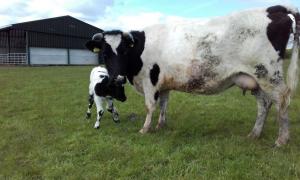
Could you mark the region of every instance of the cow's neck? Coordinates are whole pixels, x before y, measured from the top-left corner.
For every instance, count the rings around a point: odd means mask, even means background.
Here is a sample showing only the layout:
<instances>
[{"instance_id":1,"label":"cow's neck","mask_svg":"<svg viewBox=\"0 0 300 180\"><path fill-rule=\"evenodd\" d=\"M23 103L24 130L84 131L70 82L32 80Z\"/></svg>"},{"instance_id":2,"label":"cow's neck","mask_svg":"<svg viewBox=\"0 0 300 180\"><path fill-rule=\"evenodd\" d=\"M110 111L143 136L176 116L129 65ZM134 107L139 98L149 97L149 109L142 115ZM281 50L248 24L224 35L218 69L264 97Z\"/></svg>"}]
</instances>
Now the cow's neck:
<instances>
[{"instance_id":1,"label":"cow's neck","mask_svg":"<svg viewBox=\"0 0 300 180\"><path fill-rule=\"evenodd\" d=\"M132 49L128 55L128 61L126 74L127 78L132 85L133 85L133 80L134 76L138 75L138 74L142 68L143 64L141 57L141 55L144 49L145 41L145 33L142 31L131 31L132 36L133 36L136 41L133 48Z\"/></svg>"}]
</instances>

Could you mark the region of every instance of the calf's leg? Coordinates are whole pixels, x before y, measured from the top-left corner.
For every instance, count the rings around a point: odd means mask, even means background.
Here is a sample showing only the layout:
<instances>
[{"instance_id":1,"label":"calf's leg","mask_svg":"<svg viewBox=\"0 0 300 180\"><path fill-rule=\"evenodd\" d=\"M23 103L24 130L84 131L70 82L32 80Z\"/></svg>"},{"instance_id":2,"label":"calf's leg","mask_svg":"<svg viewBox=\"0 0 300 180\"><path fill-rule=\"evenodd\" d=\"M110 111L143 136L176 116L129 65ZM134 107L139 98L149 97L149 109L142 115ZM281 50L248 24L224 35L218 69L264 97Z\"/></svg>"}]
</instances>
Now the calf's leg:
<instances>
[{"instance_id":1,"label":"calf's leg","mask_svg":"<svg viewBox=\"0 0 300 180\"><path fill-rule=\"evenodd\" d=\"M103 104L103 99L100 97L96 95L94 95L94 99L97 109L97 118L95 123L94 128L98 129L100 126L100 122L102 117L104 113Z\"/></svg>"},{"instance_id":2,"label":"calf's leg","mask_svg":"<svg viewBox=\"0 0 300 180\"><path fill-rule=\"evenodd\" d=\"M93 94L90 94L88 100L89 101L88 108L86 114L86 119L90 119L91 117L91 109L94 102L94 99Z\"/></svg>"}]
</instances>

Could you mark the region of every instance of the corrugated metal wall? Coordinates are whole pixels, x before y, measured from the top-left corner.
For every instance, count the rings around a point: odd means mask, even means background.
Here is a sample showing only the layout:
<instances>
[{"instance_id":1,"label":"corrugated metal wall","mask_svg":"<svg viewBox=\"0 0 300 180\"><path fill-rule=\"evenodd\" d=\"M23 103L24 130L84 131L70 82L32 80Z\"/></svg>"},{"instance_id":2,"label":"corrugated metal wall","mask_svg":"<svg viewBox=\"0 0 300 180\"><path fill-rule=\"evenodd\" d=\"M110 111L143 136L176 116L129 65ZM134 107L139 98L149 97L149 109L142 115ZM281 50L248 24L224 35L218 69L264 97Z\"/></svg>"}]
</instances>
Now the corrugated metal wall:
<instances>
[{"instance_id":1,"label":"corrugated metal wall","mask_svg":"<svg viewBox=\"0 0 300 180\"><path fill-rule=\"evenodd\" d=\"M85 65L98 64L98 55L95 54L87 50L77 49L52 48L51 48L30 47L30 63L33 65Z\"/></svg>"},{"instance_id":2,"label":"corrugated metal wall","mask_svg":"<svg viewBox=\"0 0 300 180\"><path fill-rule=\"evenodd\" d=\"M43 33L35 32L28 32L28 42L30 46L35 47L40 47L59 48L79 49L86 49L85 47L85 43L90 39L86 38L82 38L78 37L67 36L52 34Z\"/></svg>"}]
</instances>

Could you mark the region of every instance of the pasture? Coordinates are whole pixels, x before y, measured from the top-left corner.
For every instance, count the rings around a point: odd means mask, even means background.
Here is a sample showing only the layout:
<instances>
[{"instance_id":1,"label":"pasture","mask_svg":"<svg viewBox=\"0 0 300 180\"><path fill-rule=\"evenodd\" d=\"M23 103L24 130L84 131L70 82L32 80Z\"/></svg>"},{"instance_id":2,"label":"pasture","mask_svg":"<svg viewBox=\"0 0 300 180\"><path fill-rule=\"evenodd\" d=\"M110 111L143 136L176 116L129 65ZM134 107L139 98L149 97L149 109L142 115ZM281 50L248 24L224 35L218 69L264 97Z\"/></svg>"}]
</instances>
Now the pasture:
<instances>
[{"instance_id":1,"label":"pasture","mask_svg":"<svg viewBox=\"0 0 300 180\"><path fill-rule=\"evenodd\" d=\"M199 96L175 92L171 93L167 116L168 126L162 130L144 135L138 133L144 121L145 111L143 97L137 94L130 85L125 88L128 100L124 103L116 103L120 116L121 123L117 125L113 122L109 113L105 111L100 130L92 129L96 118L94 107L91 121L84 120L87 107L87 99L89 74L92 67L0 67L0 179L116 179L300 179L300 87L291 104L290 111L291 141L287 146L280 148L272 148L278 133L275 111L272 107L261 138L257 140L247 139L247 134L252 130L256 116L256 100L248 91L245 97L239 88L232 88L220 94L212 96ZM153 128L157 123L158 110L153 120ZM135 117L131 117L134 112Z\"/></svg>"}]
</instances>

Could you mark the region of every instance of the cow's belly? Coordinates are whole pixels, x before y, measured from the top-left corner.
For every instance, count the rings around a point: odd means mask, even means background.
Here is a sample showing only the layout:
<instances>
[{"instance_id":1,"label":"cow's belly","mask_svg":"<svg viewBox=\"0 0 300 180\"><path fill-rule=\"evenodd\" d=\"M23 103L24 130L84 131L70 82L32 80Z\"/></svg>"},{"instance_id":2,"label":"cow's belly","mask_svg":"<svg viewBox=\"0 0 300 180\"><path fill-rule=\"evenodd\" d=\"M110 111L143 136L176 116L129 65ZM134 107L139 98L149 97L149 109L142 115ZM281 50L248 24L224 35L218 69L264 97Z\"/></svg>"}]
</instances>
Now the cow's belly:
<instances>
[{"instance_id":1,"label":"cow's belly","mask_svg":"<svg viewBox=\"0 0 300 180\"><path fill-rule=\"evenodd\" d=\"M208 61L202 61L195 59L190 61L187 66L180 66L177 68L173 66L168 67L167 73L162 74L161 81L161 88L164 89L175 90L192 93L203 94L213 94L218 93L230 87L234 84L232 80L233 72L228 72L227 68L222 68L221 59L212 59Z\"/></svg>"}]
</instances>

